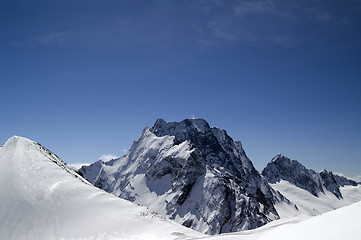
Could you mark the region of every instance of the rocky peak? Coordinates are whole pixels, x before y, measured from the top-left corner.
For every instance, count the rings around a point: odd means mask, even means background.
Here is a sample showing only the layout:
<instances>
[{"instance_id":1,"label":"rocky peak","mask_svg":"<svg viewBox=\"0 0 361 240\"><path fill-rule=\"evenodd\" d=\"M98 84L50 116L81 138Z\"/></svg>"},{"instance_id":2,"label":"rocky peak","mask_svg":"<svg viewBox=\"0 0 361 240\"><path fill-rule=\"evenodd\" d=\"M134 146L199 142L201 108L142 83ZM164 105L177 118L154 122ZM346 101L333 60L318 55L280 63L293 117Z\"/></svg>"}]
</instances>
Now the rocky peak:
<instances>
[{"instance_id":1,"label":"rocky peak","mask_svg":"<svg viewBox=\"0 0 361 240\"><path fill-rule=\"evenodd\" d=\"M147 206L157 213L176 220L185 226L210 234L236 231L255 228L279 217L274 205L276 201L285 201L283 196L273 190L255 168L245 153L240 142L236 142L223 130L211 126L203 119L186 119L180 122L167 122L162 119L157 119L152 129L145 128L139 140L135 142L128 153L122 157L110 163L99 163L84 167L80 170L86 178L93 181L98 186L121 197Z\"/></svg>"},{"instance_id":2,"label":"rocky peak","mask_svg":"<svg viewBox=\"0 0 361 240\"><path fill-rule=\"evenodd\" d=\"M245 153L240 142L236 142L228 135L226 131L215 127L210 127L206 120L202 119L186 119L180 122L167 122L162 119L158 119L150 130L154 134L159 137L166 136L175 136L175 143L178 144L184 141L189 141L191 147L195 149L195 154L200 157L199 159L203 161L202 165L205 164L211 168L220 169L221 172L232 172L232 174L243 174L244 172L255 171L253 164L248 158ZM215 159L222 159L223 163L220 163Z\"/></svg>"},{"instance_id":3,"label":"rocky peak","mask_svg":"<svg viewBox=\"0 0 361 240\"><path fill-rule=\"evenodd\" d=\"M159 137L167 135L171 136L175 136L178 141L181 142L188 140L193 141L195 145L200 141L199 137L209 134L211 131L209 124L203 119L186 119L180 122L167 122L162 119L157 119L157 120L151 130L152 133Z\"/></svg>"},{"instance_id":4,"label":"rocky peak","mask_svg":"<svg viewBox=\"0 0 361 240\"><path fill-rule=\"evenodd\" d=\"M265 168L263 169L261 174L266 178L268 182L273 183L277 182L281 180L286 180L294 184L299 187L308 191L317 197L319 192L323 192L321 185L320 180L315 171L308 169L296 160L291 159L281 154L277 154Z\"/></svg>"},{"instance_id":5,"label":"rocky peak","mask_svg":"<svg viewBox=\"0 0 361 240\"><path fill-rule=\"evenodd\" d=\"M205 132L205 130L210 128L210 127L207 121L203 119L199 118L195 119L186 119L180 122L166 122L165 120L161 119L157 119L152 129L156 132L163 130L163 134L172 135L172 131L174 133L175 127L179 130L183 130L188 129L188 130L192 129L201 132Z\"/></svg>"},{"instance_id":6,"label":"rocky peak","mask_svg":"<svg viewBox=\"0 0 361 240\"><path fill-rule=\"evenodd\" d=\"M262 170L261 174L266 178L268 182L273 183L283 180L289 181L299 187L308 191L315 196L318 197L320 193L325 193L323 189L326 189L332 193L338 198L343 198L339 188L346 185L352 185L356 187L357 183L344 177L336 175L324 169L318 173L311 169L308 169L296 160L291 159L281 154L277 154L266 167Z\"/></svg>"}]
</instances>

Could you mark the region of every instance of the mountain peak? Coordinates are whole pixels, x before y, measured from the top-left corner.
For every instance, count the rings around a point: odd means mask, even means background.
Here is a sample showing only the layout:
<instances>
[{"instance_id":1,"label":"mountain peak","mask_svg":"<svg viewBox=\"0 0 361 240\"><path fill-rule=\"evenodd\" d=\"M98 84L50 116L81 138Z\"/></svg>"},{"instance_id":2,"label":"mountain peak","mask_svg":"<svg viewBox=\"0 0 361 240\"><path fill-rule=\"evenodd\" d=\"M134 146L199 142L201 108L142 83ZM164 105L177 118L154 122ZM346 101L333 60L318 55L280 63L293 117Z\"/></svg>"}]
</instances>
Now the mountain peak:
<instances>
[{"instance_id":1,"label":"mountain peak","mask_svg":"<svg viewBox=\"0 0 361 240\"><path fill-rule=\"evenodd\" d=\"M154 125L151 130L151 132L152 132L158 136L169 135L179 136L180 137L184 133L193 131L194 132L201 132L203 133L207 131L210 127L206 120L199 118L197 119L186 119L180 122L166 122L165 120L161 119L157 119Z\"/></svg>"},{"instance_id":2,"label":"mountain peak","mask_svg":"<svg viewBox=\"0 0 361 240\"><path fill-rule=\"evenodd\" d=\"M205 119L186 119L180 122L167 122L162 119L157 119L151 130L145 129L139 140L135 142L127 154L111 163L99 163L84 167L80 171L87 179L97 186L120 197L145 205L157 213L175 220L185 226L211 234L236 231L255 228L279 217L274 205L282 197L272 189L256 169L243 150L240 142L236 142L223 130L210 126Z\"/></svg>"},{"instance_id":3,"label":"mountain peak","mask_svg":"<svg viewBox=\"0 0 361 240\"><path fill-rule=\"evenodd\" d=\"M317 173L312 170L306 168L300 163L296 160L293 160L289 158L279 154L277 154L267 166L262 170L262 174L269 182L274 183L283 180L289 181L289 182L294 184L299 187L308 191L313 195L318 196L318 193L323 191L320 182L319 178L315 178L314 175Z\"/></svg>"},{"instance_id":4,"label":"mountain peak","mask_svg":"<svg viewBox=\"0 0 361 240\"><path fill-rule=\"evenodd\" d=\"M163 125L167 123L164 119L160 118L158 118L155 122L154 126L155 125Z\"/></svg>"},{"instance_id":5,"label":"mountain peak","mask_svg":"<svg viewBox=\"0 0 361 240\"><path fill-rule=\"evenodd\" d=\"M283 154L279 153L277 154L272 158L271 162L275 162L276 161L279 159L285 159L286 158Z\"/></svg>"},{"instance_id":6,"label":"mountain peak","mask_svg":"<svg viewBox=\"0 0 361 240\"><path fill-rule=\"evenodd\" d=\"M26 138L25 137L17 136L13 135L15 136L10 137L3 146L7 145L5 146L7 146L21 142L24 143L34 143L33 141Z\"/></svg>"},{"instance_id":7,"label":"mountain peak","mask_svg":"<svg viewBox=\"0 0 361 240\"><path fill-rule=\"evenodd\" d=\"M268 182L273 183L277 182L281 180L285 180L309 192L318 198L319 193L324 193L324 189L326 189L334 194L338 198L342 198L342 195L339 189L340 186L349 185L355 186L356 182L350 180L340 176L334 174L324 169L318 173L311 169L308 169L296 160L293 160L280 154L277 154L266 167L262 170L262 174Z\"/></svg>"}]
</instances>

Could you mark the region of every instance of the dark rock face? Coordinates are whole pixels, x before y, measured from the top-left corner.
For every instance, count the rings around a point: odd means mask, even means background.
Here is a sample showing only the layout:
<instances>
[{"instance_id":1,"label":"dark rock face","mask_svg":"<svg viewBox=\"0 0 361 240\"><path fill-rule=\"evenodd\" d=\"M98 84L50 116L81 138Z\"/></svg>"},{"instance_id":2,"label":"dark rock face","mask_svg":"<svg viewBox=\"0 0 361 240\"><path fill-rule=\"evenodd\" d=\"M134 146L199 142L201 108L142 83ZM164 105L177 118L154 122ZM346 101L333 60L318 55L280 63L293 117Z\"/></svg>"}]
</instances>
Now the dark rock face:
<instances>
[{"instance_id":1,"label":"dark rock face","mask_svg":"<svg viewBox=\"0 0 361 240\"><path fill-rule=\"evenodd\" d=\"M311 169L306 168L296 160L292 160L278 153L272 160L262 171L261 175L262 174L268 182L273 183L283 180L289 181L299 187L308 191L315 196L318 197L320 193L325 193L324 190L325 189L331 192L338 198L343 198L339 188L342 186L349 185L356 186L357 183L344 177L336 175L331 172L324 170L318 173Z\"/></svg>"},{"instance_id":2,"label":"dark rock face","mask_svg":"<svg viewBox=\"0 0 361 240\"><path fill-rule=\"evenodd\" d=\"M99 161L87 167L83 167L80 171L90 182L116 195L147 206L154 211L177 221L185 226L210 234L224 233L256 228L280 217L273 204L280 201L288 201L279 193L274 191L256 169L246 155L240 143L235 141L227 135L226 131L211 127L204 119L189 119L179 122L166 122L159 118L151 129L146 128L138 141L134 143L129 152L122 157L105 163Z\"/></svg>"},{"instance_id":3,"label":"dark rock face","mask_svg":"<svg viewBox=\"0 0 361 240\"><path fill-rule=\"evenodd\" d=\"M273 183L280 181L281 179L286 180L294 184L299 187L308 191L317 197L319 192L323 192L322 187L321 180L315 171L306 168L296 160L292 160L280 154L278 154L273 158L271 162L267 164L266 168L263 169L261 173L267 180L268 182Z\"/></svg>"},{"instance_id":4,"label":"dark rock face","mask_svg":"<svg viewBox=\"0 0 361 240\"><path fill-rule=\"evenodd\" d=\"M328 170L322 170L319 174L321 177L323 184L323 185L326 189L334 194L338 199L343 198L339 188L347 185L356 186L357 186L357 183L355 181L345 178L345 177L334 174L331 172L326 171Z\"/></svg>"}]
</instances>

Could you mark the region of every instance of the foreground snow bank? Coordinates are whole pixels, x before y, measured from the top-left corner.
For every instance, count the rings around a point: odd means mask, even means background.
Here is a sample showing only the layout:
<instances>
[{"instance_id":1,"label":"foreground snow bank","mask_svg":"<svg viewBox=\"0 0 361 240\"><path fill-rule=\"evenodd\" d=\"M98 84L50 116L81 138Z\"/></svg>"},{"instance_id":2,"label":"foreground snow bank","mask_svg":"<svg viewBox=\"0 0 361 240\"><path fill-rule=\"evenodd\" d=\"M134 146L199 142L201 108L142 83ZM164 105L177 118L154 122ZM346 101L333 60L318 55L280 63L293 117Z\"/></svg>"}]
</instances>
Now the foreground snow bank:
<instances>
[{"instance_id":1,"label":"foreground snow bank","mask_svg":"<svg viewBox=\"0 0 361 240\"><path fill-rule=\"evenodd\" d=\"M206 239L210 239L231 240L235 239L248 240L290 240L288 239L297 240L321 240L319 239L336 240L344 239L351 240L361 240L361 230L359 221L361 214L361 202L357 202L349 206L340 208L302 221L298 219L287 220L287 223L283 220L276 221L266 225L258 229L232 234L226 234L219 236L203 238Z\"/></svg>"},{"instance_id":2,"label":"foreground snow bank","mask_svg":"<svg viewBox=\"0 0 361 240\"><path fill-rule=\"evenodd\" d=\"M189 237L198 237L203 235L172 222L162 219L151 213L144 207L138 206L128 201L120 199L92 186L64 164L57 156L37 143L21 137L11 137L0 149L0 239L14 239L18 240L25 239L145 239L183 239Z\"/></svg>"}]
</instances>

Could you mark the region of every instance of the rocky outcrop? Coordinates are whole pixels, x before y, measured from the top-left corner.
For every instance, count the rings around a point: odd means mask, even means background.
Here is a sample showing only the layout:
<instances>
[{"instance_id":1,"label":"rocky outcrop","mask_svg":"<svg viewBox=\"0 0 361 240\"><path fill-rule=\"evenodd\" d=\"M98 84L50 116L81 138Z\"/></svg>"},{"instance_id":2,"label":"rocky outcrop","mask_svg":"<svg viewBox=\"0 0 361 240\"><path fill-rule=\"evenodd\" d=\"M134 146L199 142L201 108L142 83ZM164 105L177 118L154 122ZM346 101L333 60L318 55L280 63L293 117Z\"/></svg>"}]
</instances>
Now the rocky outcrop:
<instances>
[{"instance_id":1,"label":"rocky outcrop","mask_svg":"<svg viewBox=\"0 0 361 240\"><path fill-rule=\"evenodd\" d=\"M325 193L326 189L327 190L334 194L339 199L343 197L340 191L340 187L347 185L357 186L357 183L342 176L337 175L327 171L328 170L323 170L318 173L311 169L308 169L296 160L293 160L282 155L278 153L272 160L262 171L262 175L266 178L268 182L273 183L277 182L281 180L285 180L309 192L315 196L318 197L320 193Z\"/></svg>"}]
</instances>

